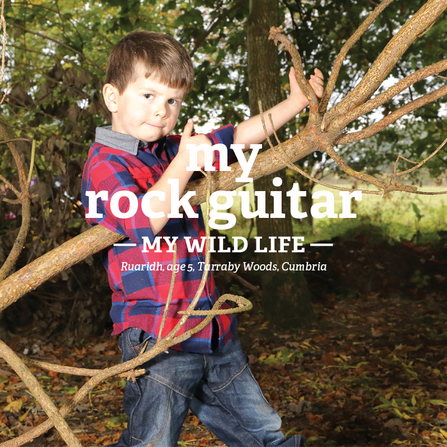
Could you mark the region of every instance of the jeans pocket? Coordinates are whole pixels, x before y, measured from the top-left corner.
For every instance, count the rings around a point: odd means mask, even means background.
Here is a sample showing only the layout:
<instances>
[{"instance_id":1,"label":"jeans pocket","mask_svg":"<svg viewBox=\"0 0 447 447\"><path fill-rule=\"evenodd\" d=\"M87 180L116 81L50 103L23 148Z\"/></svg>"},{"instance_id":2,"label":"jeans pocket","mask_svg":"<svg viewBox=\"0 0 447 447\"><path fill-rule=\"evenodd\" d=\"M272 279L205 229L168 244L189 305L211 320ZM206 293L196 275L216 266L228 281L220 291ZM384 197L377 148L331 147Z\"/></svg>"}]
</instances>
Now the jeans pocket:
<instances>
[{"instance_id":1,"label":"jeans pocket","mask_svg":"<svg viewBox=\"0 0 447 447\"><path fill-rule=\"evenodd\" d=\"M139 328L129 328L124 331L120 337L119 341L119 345L122 351L123 355L123 361L127 361L133 359L139 355L142 351L146 345L145 351L149 350L155 342L151 335Z\"/></svg>"}]
</instances>

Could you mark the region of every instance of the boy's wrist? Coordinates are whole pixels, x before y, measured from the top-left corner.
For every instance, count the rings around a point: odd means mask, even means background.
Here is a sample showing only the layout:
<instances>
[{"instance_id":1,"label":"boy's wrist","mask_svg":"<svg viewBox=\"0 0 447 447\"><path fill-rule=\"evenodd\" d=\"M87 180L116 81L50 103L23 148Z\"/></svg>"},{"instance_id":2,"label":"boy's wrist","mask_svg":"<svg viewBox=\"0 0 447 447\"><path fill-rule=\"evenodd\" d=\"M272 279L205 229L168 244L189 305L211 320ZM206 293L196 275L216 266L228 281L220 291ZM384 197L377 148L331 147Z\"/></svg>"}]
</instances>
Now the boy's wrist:
<instances>
[{"instance_id":1,"label":"boy's wrist","mask_svg":"<svg viewBox=\"0 0 447 447\"><path fill-rule=\"evenodd\" d=\"M173 162L174 162L185 169L189 166L190 158L190 151L185 148L185 149L179 151L175 157L174 156Z\"/></svg>"},{"instance_id":2,"label":"boy's wrist","mask_svg":"<svg viewBox=\"0 0 447 447\"><path fill-rule=\"evenodd\" d=\"M309 101L308 100L303 94L298 94L300 95L292 95L287 98L286 101L288 101L291 107L292 107L296 110L296 114L300 113L303 109L309 105Z\"/></svg>"}]
</instances>

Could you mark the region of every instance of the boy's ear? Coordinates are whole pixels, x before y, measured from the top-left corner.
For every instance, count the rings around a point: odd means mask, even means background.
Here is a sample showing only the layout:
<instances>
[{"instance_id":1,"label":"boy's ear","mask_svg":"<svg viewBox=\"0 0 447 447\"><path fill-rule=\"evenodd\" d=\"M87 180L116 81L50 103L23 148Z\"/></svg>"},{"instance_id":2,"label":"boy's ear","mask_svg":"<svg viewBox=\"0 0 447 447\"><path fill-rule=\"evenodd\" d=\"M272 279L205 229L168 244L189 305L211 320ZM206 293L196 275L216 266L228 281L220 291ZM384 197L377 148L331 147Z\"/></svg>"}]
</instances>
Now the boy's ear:
<instances>
[{"instance_id":1,"label":"boy's ear","mask_svg":"<svg viewBox=\"0 0 447 447\"><path fill-rule=\"evenodd\" d=\"M103 90L103 95L106 106L111 113L117 112L118 110L118 99L119 93L117 88L111 84L110 85L109 83L104 85Z\"/></svg>"}]
</instances>

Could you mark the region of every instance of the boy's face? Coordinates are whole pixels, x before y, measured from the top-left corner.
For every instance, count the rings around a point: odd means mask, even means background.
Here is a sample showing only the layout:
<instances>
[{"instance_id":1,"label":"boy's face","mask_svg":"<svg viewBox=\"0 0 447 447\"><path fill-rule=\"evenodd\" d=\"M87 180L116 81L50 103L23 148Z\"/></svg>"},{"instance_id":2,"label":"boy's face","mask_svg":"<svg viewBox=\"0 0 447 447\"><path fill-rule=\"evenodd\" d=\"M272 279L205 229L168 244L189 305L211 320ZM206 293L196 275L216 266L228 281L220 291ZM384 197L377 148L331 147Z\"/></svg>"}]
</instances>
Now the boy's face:
<instances>
[{"instance_id":1,"label":"boy's face","mask_svg":"<svg viewBox=\"0 0 447 447\"><path fill-rule=\"evenodd\" d=\"M154 142L170 133L175 126L185 92L184 90L171 88L164 84L159 83L154 75L146 79L142 66L136 67L137 76L135 80L129 84L121 95L116 88L110 84L105 84L103 92L107 107L112 113L112 130L129 135L146 142Z\"/></svg>"}]
</instances>

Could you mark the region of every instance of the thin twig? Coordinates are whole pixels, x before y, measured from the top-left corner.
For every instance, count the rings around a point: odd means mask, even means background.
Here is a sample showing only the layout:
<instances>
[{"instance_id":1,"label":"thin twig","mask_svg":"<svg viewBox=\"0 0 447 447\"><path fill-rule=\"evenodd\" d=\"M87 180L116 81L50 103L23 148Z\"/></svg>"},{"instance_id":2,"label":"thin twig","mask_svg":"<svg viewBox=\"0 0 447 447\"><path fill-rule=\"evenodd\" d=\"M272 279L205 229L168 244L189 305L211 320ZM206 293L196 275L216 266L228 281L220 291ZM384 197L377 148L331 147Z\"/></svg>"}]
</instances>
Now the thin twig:
<instances>
[{"instance_id":1,"label":"thin twig","mask_svg":"<svg viewBox=\"0 0 447 447\"><path fill-rule=\"evenodd\" d=\"M413 164L417 164L418 163L413 161L409 159L408 159L400 154L398 154L397 158L394 165L394 176L396 176L397 172L397 167L399 159L402 159L408 162Z\"/></svg>"},{"instance_id":2,"label":"thin twig","mask_svg":"<svg viewBox=\"0 0 447 447\"><path fill-rule=\"evenodd\" d=\"M32 142L31 157L29 171L28 177L27 180L28 185L30 184L34 167L35 152L36 146L36 141L34 138Z\"/></svg>"},{"instance_id":3,"label":"thin twig","mask_svg":"<svg viewBox=\"0 0 447 447\"><path fill-rule=\"evenodd\" d=\"M20 187L20 193L17 194L17 190L13 189L22 206L22 219L20 229L12 248L6 260L0 269L0 282L4 280L11 272L25 244L31 220L31 200L29 192L29 186L23 164L20 156L15 146L11 141L7 145L12 154L16 164ZM8 135L4 128L0 125L0 134L5 141L10 140Z\"/></svg>"},{"instance_id":4,"label":"thin twig","mask_svg":"<svg viewBox=\"0 0 447 447\"><path fill-rule=\"evenodd\" d=\"M177 263L177 245L175 242L174 247L173 261L172 264L173 268L172 270L170 287L168 295L166 302L162 320L158 337L158 339L161 339L163 330L166 320L168 312L168 309L171 301L175 283L175 267Z\"/></svg>"},{"instance_id":5,"label":"thin twig","mask_svg":"<svg viewBox=\"0 0 447 447\"><path fill-rule=\"evenodd\" d=\"M419 163L410 161L399 155L398 160L400 156L400 158L404 158L405 160L415 164L417 165L405 171L402 171L396 174L397 160L396 161L394 173L391 177L396 177L408 174L418 169L430 159L434 157L442 148L447 142L447 137L436 150L426 158L420 162Z\"/></svg>"},{"instance_id":6,"label":"thin twig","mask_svg":"<svg viewBox=\"0 0 447 447\"><path fill-rule=\"evenodd\" d=\"M168 340L172 339L179 332L186 322L189 316L196 306L199 300L207 281L208 273L209 275L210 253L210 229L209 224L210 202L210 198L212 186L212 179L211 174L209 171L206 175L206 185L207 189L206 198L206 212L204 217L206 234L206 248L204 270L201 280L195 295L188 307L185 313L170 333L170 334L165 337Z\"/></svg>"},{"instance_id":7,"label":"thin twig","mask_svg":"<svg viewBox=\"0 0 447 447\"><path fill-rule=\"evenodd\" d=\"M37 367L43 370L56 372L58 373L74 375L88 377L92 377L98 374L103 370L99 369L95 369L81 368L61 365L47 362L22 355L18 354L18 356L26 365L31 366ZM145 370L144 369L140 370L135 370L135 376L144 374ZM128 373L124 373L117 376L124 377Z\"/></svg>"},{"instance_id":8,"label":"thin twig","mask_svg":"<svg viewBox=\"0 0 447 447\"><path fill-rule=\"evenodd\" d=\"M270 113L269 117L273 131L279 147L280 148L285 159L285 162L289 168L297 172L310 180L315 183L335 190L352 192L353 191L361 191L370 194L378 195L381 194L381 191L366 190L345 188L336 186L322 181L312 176L294 164L288 155L283 146L277 135L272 116ZM272 150L276 150L272 143L268 135L264 117L261 102L259 102L259 106L262 125L269 144Z\"/></svg>"},{"instance_id":9,"label":"thin twig","mask_svg":"<svg viewBox=\"0 0 447 447\"><path fill-rule=\"evenodd\" d=\"M26 138L14 138L16 139L2 140L1 139L0 144L6 144L18 141L24 141L28 142L31 141L30 139Z\"/></svg>"},{"instance_id":10,"label":"thin twig","mask_svg":"<svg viewBox=\"0 0 447 447\"><path fill-rule=\"evenodd\" d=\"M20 195L20 193L11 182L8 181L4 176L0 174L0 180L8 186L8 188L12 190L16 196L17 197L21 196ZM6 201L5 198L4 200Z\"/></svg>"}]
</instances>

